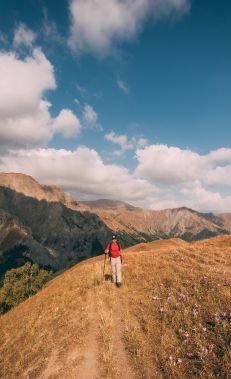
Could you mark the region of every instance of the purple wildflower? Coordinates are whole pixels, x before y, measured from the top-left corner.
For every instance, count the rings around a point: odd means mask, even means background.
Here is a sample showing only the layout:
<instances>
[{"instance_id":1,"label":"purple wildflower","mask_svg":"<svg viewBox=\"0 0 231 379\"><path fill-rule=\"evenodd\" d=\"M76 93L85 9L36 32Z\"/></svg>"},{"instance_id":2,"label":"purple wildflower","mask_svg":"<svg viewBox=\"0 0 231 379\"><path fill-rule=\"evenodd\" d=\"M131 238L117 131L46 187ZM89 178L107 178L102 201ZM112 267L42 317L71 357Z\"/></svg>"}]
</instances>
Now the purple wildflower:
<instances>
[{"instance_id":1,"label":"purple wildflower","mask_svg":"<svg viewBox=\"0 0 231 379\"><path fill-rule=\"evenodd\" d=\"M212 352L214 348L214 345L211 343L207 346L208 352Z\"/></svg>"},{"instance_id":2,"label":"purple wildflower","mask_svg":"<svg viewBox=\"0 0 231 379\"><path fill-rule=\"evenodd\" d=\"M182 333L182 336L186 339L188 339L190 336L190 334L186 331Z\"/></svg>"},{"instance_id":3,"label":"purple wildflower","mask_svg":"<svg viewBox=\"0 0 231 379\"><path fill-rule=\"evenodd\" d=\"M208 354L208 350L207 347L203 346L200 347L199 355L202 356L207 355Z\"/></svg>"},{"instance_id":4,"label":"purple wildflower","mask_svg":"<svg viewBox=\"0 0 231 379\"><path fill-rule=\"evenodd\" d=\"M198 311L195 307L194 309L193 307L192 312L193 317L196 317L198 313Z\"/></svg>"},{"instance_id":5,"label":"purple wildflower","mask_svg":"<svg viewBox=\"0 0 231 379\"><path fill-rule=\"evenodd\" d=\"M218 323L222 320L221 319L218 313L215 313L214 315L214 319L216 323Z\"/></svg>"},{"instance_id":6,"label":"purple wildflower","mask_svg":"<svg viewBox=\"0 0 231 379\"><path fill-rule=\"evenodd\" d=\"M185 301L187 297L186 296L184 293L180 293L179 296L179 301Z\"/></svg>"},{"instance_id":7,"label":"purple wildflower","mask_svg":"<svg viewBox=\"0 0 231 379\"><path fill-rule=\"evenodd\" d=\"M198 304L194 304L192 311L192 314L195 318L198 314L198 313L200 306Z\"/></svg>"},{"instance_id":8,"label":"purple wildflower","mask_svg":"<svg viewBox=\"0 0 231 379\"><path fill-rule=\"evenodd\" d=\"M188 339L190 336L190 334L186 331L181 330L183 329L179 329L178 331L181 337L185 339Z\"/></svg>"}]
</instances>

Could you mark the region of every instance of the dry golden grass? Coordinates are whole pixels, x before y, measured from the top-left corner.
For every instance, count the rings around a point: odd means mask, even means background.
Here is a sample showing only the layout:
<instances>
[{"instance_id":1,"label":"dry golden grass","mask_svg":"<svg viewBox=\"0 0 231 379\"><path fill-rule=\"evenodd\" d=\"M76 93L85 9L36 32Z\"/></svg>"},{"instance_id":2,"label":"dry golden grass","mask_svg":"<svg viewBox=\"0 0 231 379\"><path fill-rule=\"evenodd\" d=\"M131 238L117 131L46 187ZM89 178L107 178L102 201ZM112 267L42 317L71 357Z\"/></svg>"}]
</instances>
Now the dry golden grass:
<instances>
[{"instance_id":1,"label":"dry golden grass","mask_svg":"<svg viewBox=\"0 0 231 379\"><path fill-rule=\"evenodd\" d=\"M126 345L129 351L141 378L225 378L230 378L231 366L231 356L230 352L231 344L230 324L231 318L231 237L223 236L182 248L167 249L163 251L150 247L150 251L142 254L136 253L129 255L129 266L126 272L126 280L128 284L124 290L124 294L127 298L127 321L124 332Z\"/></svg>"},{"instance_id":2,"label":"dry golden grass","mask_svg":"<svg viewBox=\"0 0 231 379\"><path fill-rule=\"evenodd\" d=\"M102 280L103 257L92 259L75 266L50 282L44 289L0 318L0 377L6 379L23 378L77 378L81 364L87 359L88 342L92 323L96 323L95 340L95 346L89 357L97 362L92 369L96 378L123 379L138 378L157 379L161 378L178 379L198 378L209 379L217 378L224 379L230 378L231 344L230 326L231 316L231 236L223 236L189 245L182 240L158 241L147 244L141 244L128 249L125 253L124 278L123 286L118 290L111 282ZM107 273L110 269L108 264Z\"/></svg>"},{"instance_id":3,"label":"dry golden grass","mask_svg":"<svg viewBox=\"0 0 231 379\"><path fill-rule=\"evenodd\" d=\"M88 269L88 264L82 265L78 265L62 274L61 276L48 283L47 287L26 301L22 303L0 318L0 334L1 338L0 345L0 353L1 357L0 368L0 377L7 378L26 378L28 374L30 378L37 378L49 363L53 356L54 352L58 351L56 361L60 363L66 361L67 357L67 352L69 353L77 347L81 348L87 333L89 324L88 314L90 290L95 284L92 269ZM59 370L60 376L65 367Z\"/></svg>"},{"instance_id":4,"label":"dry golden grass","mask_svg":"<svg viewBox=\"0 0 231 379\"><path fill-rule=\"evenodd\" d=\"M141 243L126 249L126 252L133 252L131 253L137 252L139 253L147 251L149 252L152 251L157 251L164 250L177 247L177 248L181 247L185 247L189 246L189 243L179 238L172 238L174 239L166 240L157 240L147 243Z\"/></svg>"},{"instance_id":5,"label":"dry golden grass","mask_svg":"<svg viewBox=\"0 0 231 379\"><path fill-rule=\"evenodd\" d=\"M114 300L114 296L111 283L107 282L104 287L99 288L96 299L97 303L97 309L99 317L99 344L100 368L100 378L109 378L113 379L116 378L116 369L114 363L113 356L112 339L113 317L112 309ZM105 292L105 286L107 286L107 290Z\"/></svg>"}]
</instances>

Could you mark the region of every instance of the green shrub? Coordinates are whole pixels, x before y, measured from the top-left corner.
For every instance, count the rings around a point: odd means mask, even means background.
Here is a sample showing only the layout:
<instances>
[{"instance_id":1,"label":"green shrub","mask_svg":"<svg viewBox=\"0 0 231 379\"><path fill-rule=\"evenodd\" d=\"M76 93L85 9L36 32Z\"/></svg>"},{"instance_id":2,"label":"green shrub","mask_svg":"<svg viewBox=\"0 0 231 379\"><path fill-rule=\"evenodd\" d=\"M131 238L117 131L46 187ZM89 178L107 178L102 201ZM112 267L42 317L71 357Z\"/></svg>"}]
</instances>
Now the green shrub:
<instances>
[{"instance_id":1,"label":"green shrub","mask_svg":"<svg viewBox=\"0 0 231 379\"><path fill-rule=\"evenodd\" d=\"M38 264L33 264L29 262L20 267L16 269L12 269L6 272L2 288L0 288L0 314L4 313L21 302L38 292L51 277L51 273L41 268L40 268Z\"/></svg>"}]
</instances>

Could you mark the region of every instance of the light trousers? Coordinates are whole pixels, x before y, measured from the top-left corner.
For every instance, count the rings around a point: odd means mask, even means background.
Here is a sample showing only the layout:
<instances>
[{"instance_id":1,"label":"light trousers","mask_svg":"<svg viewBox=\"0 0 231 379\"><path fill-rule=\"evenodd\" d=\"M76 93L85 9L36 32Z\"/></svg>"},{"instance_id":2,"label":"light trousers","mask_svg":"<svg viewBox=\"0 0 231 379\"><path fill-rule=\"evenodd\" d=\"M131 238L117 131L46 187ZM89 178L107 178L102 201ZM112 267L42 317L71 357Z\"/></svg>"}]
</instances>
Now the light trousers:
<instances>
[{"instance_id":1,"label":"light trousers","mask_svg":"<svg viewBox=\"0 0 231 379\"><path fill-rule=\"evenodd\" d=\"M122 271L121 258L119 257L115 258L111 258L111 264L112 272L113 282L116 283L121 283L122 279Z\"/></svg>"}]
</instances>

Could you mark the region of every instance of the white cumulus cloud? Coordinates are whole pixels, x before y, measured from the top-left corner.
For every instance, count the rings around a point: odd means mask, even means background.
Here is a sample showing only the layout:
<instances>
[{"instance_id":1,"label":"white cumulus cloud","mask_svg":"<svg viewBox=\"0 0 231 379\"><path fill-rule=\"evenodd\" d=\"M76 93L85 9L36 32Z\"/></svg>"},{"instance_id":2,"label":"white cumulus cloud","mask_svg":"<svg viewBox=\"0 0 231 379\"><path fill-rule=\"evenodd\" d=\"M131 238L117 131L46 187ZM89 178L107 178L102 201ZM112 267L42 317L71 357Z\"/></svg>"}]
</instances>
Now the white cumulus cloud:
<instances>
[{"instance_id":1,"label":"white cumulus cloud","mask_svg":"<svg viewBox=\"0 0 231 379\"><path fill-rule=\"evenodd\" d=\"M223 212L231 210L231 195L223 195L217 190L209 190L202 184L200 180L195 180L194 182L189 184L181 189L182 194L186 200L185 203L191 208L207 211L218 211Z\"/></svg>"},{"instance_id":2,"label":"white cumulus cloud","mask_svg":"<svg viewBox=\"0 0 231 379\"><path fill-rule=\"evenodd\" d=\"M32 55L25 58L24 60L17 57L15 53L9 52L11 53L0 52L0 113L1 117L14 117L26 114L28 112L36 111L36 110L45 91L57 88L54 73L54 68L40 49L34 49Z\"/></svg>"},{"instance_id":3,"label":"white cumulus cloud","mask_svg":"<svg viewBox=\"0 0 231 379\"><path fill-rule=\"evenodd\" d=\"M97 123L97 119L98 117L97 113L91 105L87 104L84 107L83 111L83 115L84 121L88 124L95 124Z\"/></svg>"},{"instance_id":4,"label":"white cumulus cloud","mask_svg":"<svg viewBox=\"0 0 231 379\"><path fill-rule=\"evenodd\" d=\"M58 116L55 119L53 124L54 130L54 132L62 134L64 137L68 138L72 137L76 135L80 132L81 127L81 123L79 119L77 117L71 110L67 109L62 109Z\"/></svg>"},{"instance_id":5,"label":"white cumulus cloud","mask_svg":"<svg viewBox=\"0 0 231 379\"><path fill-rule=\"evenodd\" d=\"M167 184L175 184L195 179L204 174L205 174L208 167L206 160L198 154L189 150L183 150L177 147L169 147L166 145L152 145L137 151L137 158L139 163L136 171L137 175L149 178L149 180L155 181Z\"/></svg>"},{"instance_id":6,"label":"white cumulus cloud","mask_svg":"<svg viewBox=\"0 0 231 379\"><path fill-rule=\"evenodd\" d=\"M0 154L0 171L11 172L22 172L32 176L43 183L59 185L64 190L73 193L77 199L89 198L93 199L100 198L120 199L131 203L135 205L155 209L171 208L185 206L201 211L231 211L231 195L224 191L225 186L221 181L216 188L208 184L206 176L200 174L200 167L205 174L204 161L208 166L210 171L216 170L216 166L225 162L220 160L225 155L226 159L230 160L231 149L219 149L202 156L203 164L196 164L197 178L195 178L195 169L191 177L187 175L185 170L181 168L182 175L186 176L184 182L181 176L178 180L167 181L164 177L153 183L153 177L138 175L137 169L133 171L116 164L106 164L96 150L85 147L80 147L73 151L62 149L58 150L49 148L21 149ZM162 167L163 154L153 167L153 171L157 165L161 166L167 176L170 172L166 170L166 161ZM191 155L182 155L182 159L186 160L185 164L190 172L190 164L193 160ZM179 159L174 161L173 156L170 154L168 165L179 163ZM198 160L201 156L195 153ZM216 181L219 182L219 176Z\"/></svg>"},{"instance_id":7,"label":"white cumulus cloud","mask_svg":"<svg viewBox=\"0 0 231 379\"><path fill-rule=\"evenodd\" d=\"M40 100L37 107L33 112L29 112L15 117L0 118L0 140L1 138L0 147L3 148L18 148L22 147L38 146L47 142L51 138L53 134L52 125L52 120L49 111L50 103L44 100Z\"/></svg>"},{"instance_id":8,"label":"white cumulus cloud","mask_svg":"<svg viewBox=\"0 0 231 379\"><path fill-rule=\"evenodd\" d=\"M0 52L0 146L1 150L11 148L19 148L45 145L51 139L55 132L62 133L64 137L69 137L79 132L80 126L80 122L73 112L67 109L62 110L54 120L50 113L50 108L51 104L47 101L45 96L47 91L56 89L56 83L54 71L54 67L44 54L40 48L34 48L31 55L23 59L18 57L15 52Z\"/></svg>"},{"instance_id":9,"label":"white cumulus cloud","mask_svg":"<svg viewBox=\"0 0 231 379\"><path fill-rule=\"evenodd\" d=\"M82 109L82 124L83 124L85 128L93 129L97 130L101 132L103 131L103 127L102 126L98 121L98 114L93 107L89 104L85 104ZM77 105L80 105L80 101L79 104Z\"/></svg>"},{"instance_id":10,"label":"white cumulus cloud","mask_svg":"<svg viewBox=\"0 0 231 379\"><path fill-rule=\"evenodd\" d=\"M155 183L158 183L171 185L191 182L198 179L208 185L231 185L231 181L229 173L231 173L231 148L221 148L210 152L204 155L201 155L188 149L186 150L175 147L164 145L151 145L142 149L138 149L136 153L138 164L136 170L136 176L143 177Z\"/></svg>"},{"instance_id":11,"label":"white cumulus cloud","mask_svg":"<svg viewBox=\"0 0 231 379\"><path fill-rule=\"evenodd\" d=\"M181 14L191 9L189 0L99 0L70 0L70 7L71 21L69 43L70 47L75 51L79 53L84 52L92 52L101 55L107 54L116 42L127 41L135 37L144 24L145 20L151 17L158 19L167 16L172 13Z\"/></svg>"},{"instance_id":12,"label":"white cumulus cloud","mask_svg":"<svg viewBox=\"0 0 231 379\"><path fill-rule=\"evenodd\" d=\"M36 37L36 34L25 25L26 24L20 23L15 30L14 35L13 44L16 48L17 47L21 45L29 46L31 47Z\"/></svg>"},{"instance_id":13,"label":"white cumulus cloud","mask_svg":"<svg viewBox=\"0 0 231 379\"><path fill-rule=\"evenodd\" d=\"M0 165L0 170L7 172L22 172L32 176L44 183L60 185L64 190L75 192L83 196L105 197L110 198L133 201L137 201L147 199L157 192L157 188L143 179L136 178L124 167L112 164L110 165L105 164L100 156L95 150L84 147L80 147L74 151L50 149L44 149L20 150L1 156Z\"/></svg>"},{"instance_id":14,"label":"white cumulus cloud","mask_svg":"<svg viewBox=\"0 0 231 379\"><path fill-rule=\"evenodd\" d=\"M0 132L1 146L5 145L10 147L25 146L29 144L35 145L46 142L52 135L52 120L49 111L50 104L44 98L44 93L48 90L56 89L56 83L54 75L54 68L40 49L34 49L32 55L22 59L18 58L16 54L11 52L10 53L0 52Z\"/></svg>"},{"instance_id":15,"label":"white cumulus cloud","mask_svg":"<svg viewBox=\"0 0 231 379\"><path fill-rule=\"evenodd\" d=\"M109 133L105 134L104 139L112 143L119 146L120 150L114 152L115 156L125 152L129 150L133 150L146 146L148 143L147 139L143 137L135 137L129 138L127 135L123 134L116 134L113 130Z\"/></svg>"}]
</instances>

